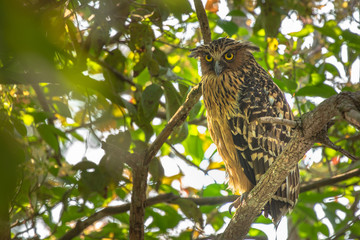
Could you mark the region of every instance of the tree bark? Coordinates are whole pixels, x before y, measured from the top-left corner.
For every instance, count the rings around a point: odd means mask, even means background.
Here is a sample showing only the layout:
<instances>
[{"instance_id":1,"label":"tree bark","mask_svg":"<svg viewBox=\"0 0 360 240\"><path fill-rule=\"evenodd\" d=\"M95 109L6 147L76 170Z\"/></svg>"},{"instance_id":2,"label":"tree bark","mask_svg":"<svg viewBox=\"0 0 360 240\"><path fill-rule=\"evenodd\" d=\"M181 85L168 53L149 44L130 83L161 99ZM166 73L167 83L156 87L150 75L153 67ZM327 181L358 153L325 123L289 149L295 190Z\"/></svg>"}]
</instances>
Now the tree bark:
<instances>
[{"instance_id":1,"label":"tree bark","mask_svg":"<svg viewBox=\"0 0 360 240\"><path fill-rule=\"evenodd\" d=\"M130 240L139 240L144 239L144 224L145 206L146 194L147 184L148 166L142 165L144 166L138 166L132 169L133 179L133 184L131 200L130 215L130 230L129 232Z\"/></svg>"},{"instance_id":2,"label":"tree bark","mask_svg":"<svg viewBox=\"0 0 360 240\"><path fill-rule=\"evenodd\" d=\"M349 122L359 127L356 123L359 122L357 118L360 108L360 92L351 93L345 92L333 96L323 102L311 112L305 113L301 119L301 126L297 127L294 131L293 137L284 150L277 158L250 193L246 201L238 209L223 234L219 235L217 239L243 239L249 231L250 227L254 220L261 212L266 203L270 200L272 196L280 186L290 171L318 139L323 137L319 135L327 132L322 130L327 127L327 123L335 116L343 116ZM352 117L348 120L350 111Z\"/></svg>"}]
</instances>

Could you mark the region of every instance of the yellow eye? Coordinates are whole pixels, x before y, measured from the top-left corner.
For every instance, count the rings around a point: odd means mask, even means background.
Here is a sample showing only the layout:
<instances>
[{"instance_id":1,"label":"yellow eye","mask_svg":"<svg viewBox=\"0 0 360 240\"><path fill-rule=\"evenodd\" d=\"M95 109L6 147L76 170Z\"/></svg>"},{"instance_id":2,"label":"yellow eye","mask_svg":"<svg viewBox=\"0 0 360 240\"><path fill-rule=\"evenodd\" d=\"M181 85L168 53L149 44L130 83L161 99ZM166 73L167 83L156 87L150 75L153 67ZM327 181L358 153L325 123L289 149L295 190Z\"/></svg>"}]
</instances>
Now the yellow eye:
<instances>
[{"instance_id":1,"label":"yellow eye","mask_svg":"<svg viewBox=\"0 0 360 240\"><path fill-rule=\"evenodd\" d=\"M225 57L226 61L227 59L228 61L233 59L234 58L234 54L232 53L226 53L224 57Z\"/></svg>"},{"instance_id":2,"label":"yellow eye","mask_svg":"<svg viewBox=\"0 0 360 240\"><path fill-rule=\"evenodd\" d=\"M205 58L206 61L211 62L212 62L213 58L209 55L206 55Z\"/></svg>"}]
</instances>

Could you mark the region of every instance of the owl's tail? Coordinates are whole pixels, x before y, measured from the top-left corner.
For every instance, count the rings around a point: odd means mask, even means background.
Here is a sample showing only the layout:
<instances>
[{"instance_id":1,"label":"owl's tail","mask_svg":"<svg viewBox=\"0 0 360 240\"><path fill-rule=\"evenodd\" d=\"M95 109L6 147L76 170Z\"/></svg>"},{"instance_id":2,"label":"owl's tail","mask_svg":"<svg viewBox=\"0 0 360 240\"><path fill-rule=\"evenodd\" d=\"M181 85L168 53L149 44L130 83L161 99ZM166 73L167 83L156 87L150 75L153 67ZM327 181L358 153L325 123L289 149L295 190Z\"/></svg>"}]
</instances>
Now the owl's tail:
<instances>
[{"instance_id":1,"label":"owl's tail","mask_svg":"<svg viewBox=\"0 0 360 240\"><path fill-rule=\"evenodd\" d=\"M280 187L276 192L273 197L265 206L264 210L264 214L266 217L270 214L275 225L276 229L282 217L292 210L295 205L298 198L300 188L299 185L299 171L297 165L290 173Z\"/></svg>"}]
</instances>

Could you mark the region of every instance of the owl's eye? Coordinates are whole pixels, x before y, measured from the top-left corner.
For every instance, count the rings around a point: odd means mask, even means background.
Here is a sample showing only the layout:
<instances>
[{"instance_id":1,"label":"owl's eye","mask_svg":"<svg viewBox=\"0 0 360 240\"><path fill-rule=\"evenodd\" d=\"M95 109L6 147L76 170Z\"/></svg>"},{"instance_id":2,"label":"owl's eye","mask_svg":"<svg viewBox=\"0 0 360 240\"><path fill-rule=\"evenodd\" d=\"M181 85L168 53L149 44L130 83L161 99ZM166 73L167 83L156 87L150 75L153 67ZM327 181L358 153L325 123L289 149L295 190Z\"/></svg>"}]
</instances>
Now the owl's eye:
<instances>
[{"instance_id":1,"label":"owl's eye","mask_svg":"<svg viewBox=\"0 0 360 240\"><path fill-rule=\"evenodd\" d=\"M229 53L229 52L225 54L224 57L227 61L229 61L233 59L234 58L234 54L233 53Z\"/></svg>"},{"instance_id":2,"label":"owl's eye","mask_svg":"<svg viewBox=\"0 0 360 240\"><path fill-rule=\"evenodd\" d=\"M205 59L207 62L212 62L213 58L209 55L207 55L206 54Z\"/></svg>"}]
</instances>

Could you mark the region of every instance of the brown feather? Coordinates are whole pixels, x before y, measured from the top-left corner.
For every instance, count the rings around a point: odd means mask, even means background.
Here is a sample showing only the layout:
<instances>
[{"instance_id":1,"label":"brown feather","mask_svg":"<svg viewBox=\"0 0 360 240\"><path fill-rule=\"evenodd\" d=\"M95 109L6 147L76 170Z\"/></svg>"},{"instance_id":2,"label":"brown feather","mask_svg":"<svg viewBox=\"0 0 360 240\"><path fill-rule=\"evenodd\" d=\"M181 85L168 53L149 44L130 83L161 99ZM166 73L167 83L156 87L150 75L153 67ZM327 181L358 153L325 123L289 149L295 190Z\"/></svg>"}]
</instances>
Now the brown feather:
<instances>
[{"instance_id":1,"label":"brown feather","mask_svg":"<svg viewBox=\"0 0 360 240\"><path fill-rule=\"evenodd\" d=\"M225 164L229 177L229 187L235 192L241 193L249 192L281 152L291 137L291 128L281 125L259 124L256 119L266 116L294 119L291 110L282 92L272 80L270 76L255 60L251 52L259 49L249 43L238 42L227 38L223 38L206 45L200 46L192 50L191 56L200 58L202 73L204 103L207 110L207 116L209 132ZM295 167L284 182L264 208L265 216L271 215L275 223L279 222L281 217L294 207L299 193L299 169ZM224 54L234 54L233 59L227 61ZM215 68L216 64L220 66L221 73L217 72ZM211 57L212 61L207 61L205 56Z\"/></svg>"}]
</instances>

